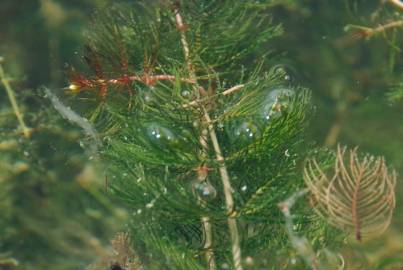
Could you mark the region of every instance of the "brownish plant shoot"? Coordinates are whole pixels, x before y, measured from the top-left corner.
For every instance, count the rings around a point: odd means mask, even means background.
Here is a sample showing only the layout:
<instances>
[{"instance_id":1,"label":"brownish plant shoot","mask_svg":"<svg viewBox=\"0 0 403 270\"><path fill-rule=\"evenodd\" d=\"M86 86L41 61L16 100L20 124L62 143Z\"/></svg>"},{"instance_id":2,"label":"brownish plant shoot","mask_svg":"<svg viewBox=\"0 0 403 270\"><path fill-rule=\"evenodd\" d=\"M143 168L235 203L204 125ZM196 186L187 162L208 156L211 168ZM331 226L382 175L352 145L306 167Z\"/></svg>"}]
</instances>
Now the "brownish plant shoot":
<instances>
[{"instance_id":1,"label":"brownish plant shoot","mask_svg":"<svg viewBox=\"0 0 403 270\"><path fill-rule=\"evenodd\" d=\"M304 170L304 179L312 195L312 200L319 215L327 219L329 223L336 227L348 232L354 233L357 240L367 239L378 235L384 232L389 225L392 217L395 206L395 195L396 171L389 172L386 165L383 157L375 157L370 155L366 155L361 158L358 155L357 148L348 151L348 158L345 157L346 152L346 148L338 146L335 163L331 172L325 171L321 168L315 159L308 160Z\"/></svg>"}]
</instances>

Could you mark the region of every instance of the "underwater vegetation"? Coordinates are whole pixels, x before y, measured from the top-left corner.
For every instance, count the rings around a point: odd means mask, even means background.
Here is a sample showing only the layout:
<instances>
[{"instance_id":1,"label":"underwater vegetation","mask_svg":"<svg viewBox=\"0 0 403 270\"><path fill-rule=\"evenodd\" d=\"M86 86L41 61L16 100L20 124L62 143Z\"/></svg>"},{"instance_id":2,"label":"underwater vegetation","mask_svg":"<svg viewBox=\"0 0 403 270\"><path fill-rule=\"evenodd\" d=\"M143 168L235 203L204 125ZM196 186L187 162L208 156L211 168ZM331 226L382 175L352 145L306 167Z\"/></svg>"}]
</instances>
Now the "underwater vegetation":
<instances>
[{"instance_id":1,"label":"underwater vegetation","mask_svg":"<svg viewBox=\"0 0 403 270\"><path fill-rule=\"evenodd\" d=\"M13 27L28 27L26 21L14 19L1 39L10 40L3 49L0 65L1 92L0 129L0 269L210 269L398 269L403 265L400 224L399 175L403 168L401 146L402 129L400 36L402 4L398 1L339 1L232 1L228 0L160 1L86 1L80 2L45 0L16 4L8 0L0 4L0 13L24 15L28 10L41 31L37 33L47 59L38 60L36 69L23 68L28 59L13 60L12 55L20 55L36 42L34 35L28 43L20 42L33 33L20 33ZM28 73L26 80L14 75Z\"/></svg>"}]
</instances>

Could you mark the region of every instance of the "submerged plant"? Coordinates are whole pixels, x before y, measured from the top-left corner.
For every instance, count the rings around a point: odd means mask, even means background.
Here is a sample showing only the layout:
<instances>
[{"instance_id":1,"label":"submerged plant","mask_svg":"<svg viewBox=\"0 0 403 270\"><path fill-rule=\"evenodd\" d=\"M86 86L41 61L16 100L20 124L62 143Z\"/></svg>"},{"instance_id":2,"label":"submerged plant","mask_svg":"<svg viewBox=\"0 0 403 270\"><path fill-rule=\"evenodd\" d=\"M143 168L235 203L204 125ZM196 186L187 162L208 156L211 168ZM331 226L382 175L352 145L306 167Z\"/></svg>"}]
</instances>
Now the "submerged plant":
<instances>
[{"instance_id":1,"label":"submerged plant","mask_svg":"<svg viewBox=\"0 0 403 270\"><path fill-rule=\"evenodd\" d=\"M240 1L214 0L209 1L153 1L113 7L98 14L86 48L84 58L90 73L73 71L68 89L81 97L96 97L92 110L85 111L86 118L78 118L72 110L62 109L76 123L82 122L73 119L88 119L97 131L100 140L99 155L107 164L108 191L127 205L133 214L129 228L132 242L142 266L146 269L237 269L286 268L284 261L303 268L303 263L288 259L293 252L287 237L290 222L284 229L283 218L277 204L304 185L299 167L309 151L304 134L311 111L309 90L290 85L289 76L283 69L279 71L265 54L272 38L282 33L281 27L273 24L269 15L270 4L263 1ZM312 242L317 250L338 241L324 222L315 219L308 205L300 205L294 210L293 226L306 236L306 243ZM113 266L122 268L121 263Z\"/></svg>"},{"instance_id":2,"label":"submerged plant","mask_svg":"<svg viewBox=\"0 0 403 270\"><path fill-rule=\"evenodd\" d=\"M318 213L325 218L333 225L345 231L354 233L357 240L366 239L376 236L382 233L386 230L390 223L395 206L395 195L396 171L389 172L387 168L383 157L375 157L368 155L360 158L357 152L357 148L349 150L347 160L345 157L346 148L338 146L335 163L331 174L321 168L315 159L308 160L304 172L304 179L312 194L313 203Z\"/></svg>"}]
</instances>

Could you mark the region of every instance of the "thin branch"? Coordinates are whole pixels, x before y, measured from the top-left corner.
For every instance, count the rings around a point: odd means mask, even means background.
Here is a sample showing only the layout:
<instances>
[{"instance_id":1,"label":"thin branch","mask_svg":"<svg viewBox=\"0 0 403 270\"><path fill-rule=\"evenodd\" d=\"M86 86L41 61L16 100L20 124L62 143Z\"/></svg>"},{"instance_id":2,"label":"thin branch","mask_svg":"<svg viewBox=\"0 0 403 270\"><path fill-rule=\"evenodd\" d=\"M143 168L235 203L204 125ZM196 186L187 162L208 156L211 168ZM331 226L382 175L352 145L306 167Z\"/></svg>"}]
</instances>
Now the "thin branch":
<instances>
[{"instance_id":1,"label":"thin branch","mask_svg":"<svg viewBox=\"0 0 403 270\"><path fill-rule=\"evenodd\" d=\"M245 86L244 84L240 84L230 88L231 89L228 89L221 93L221 95L225 96L233 93L234 92L235 92L241 89Z\"/></svg>"},{"instance_id":2,"label":"thin branch","mask_svg":"<svg viewBox=\"0 0 403 270\"><path fill-rule=\"evenodd\" d=\"M196 83L194 79L183 78L179 78L175 76L171 75L147 75L143 76L130 76L127 78L131 81L139 81L144 83L148 85L153 84L158 81L173 81L177 80L191 84L192 84ZM107 81L112 84L122 82L118 80L120 79L112 79Z\"/></svg>"},{"instance_id":3,"label":"thin branch","mask_svg":"<svg viewBox=\"0 0 403 270\"><path fill-rule=\"evenodd\" d=\"M390 29L395 28L402 26L403 26L403 20L398 20L400 21L394 21L383 25L379 25L379 26L375 28L370 31L369 35L373 35L379 32L383 32Z\"/></svg>"},{"instance_id":4,"label":"thin branch","mask_svg":"<svg viewBox=\"0 0 403 270\"><path fill-rule=\"evenodd\" d=\"M208 265L208 269L211 270L215 270L216 268L216 264L212 247L213 240L212 235L212 226L209 217L205 216L206 217L202 217L202 223L204 230L205 239L203 248L206 250L206 260Z\"/></svg>"},{"instance_id":5,"label":"thin branch","mask_svg":"<svg viewBox=\"0 0 403 270\"><path fill-rule=\"evenodd\" d=\"M206 252L205 255L209 270L216 270L216 264L212 247L213 243L212 226L209 217L203 216L201 219L204 231L204 243L203 248ZM207 139L208 133L206 129L204 129L201 134L199 140L202 147L202 151L201 155L203 160L207 156L208 150L208 146ZM205 181L208 175L208 167L198 168L198 181Z\"/></svg>"},{"instance_id":6,"label":"thin branch","mask_svg":"<svg viewBox=\"0 0 403 270\"><path fill-rule=\"evenodd\" d=\"M204 231L204 235L205 239L204 244L204 248L206 251L206 259L208 266L209 270L216 270L216 264L212 247L213 236L212 235L212 226L209 217L205 216L201 218ZM189 55L189 47L187 41L185 31L185 27L177 5L174 10L177 27L181 34L181 41L184 53L185 59L187 63L189 72L192 81L197 82L195 73L194 73L193 69ZM207 155L208 151L207 136L207 130L202 130L200 137L200 142L202 146L202 155ZM199 171L199 178L204 178L203 173ZM208 169L204 172L207 178Z\"/></svg>"},{"instance_id":7,"label":"thin branch","mask_svg":"<svg viewBox=\"0 0 403 270\"><path fill-rule=\"evenodd\" d=\"M184 53L184 56L187 63L189 72L191 73L191 77L195 77L194 75L193 66L190 57L190 52L189 47L186 36L186 31L187 27L184 25L182 17L179 11L179 4L176 4L175 8L174 9L175 17L177 28L179 31L181 35L181 41Z\"/></svg>"},{"instance_id":8,"label":"thin branch","mask_svg":"<svg viewBox=\"0 0 403 270\"><path fill-rule=\"evenodd\" d=\"M217 94L216 96L223 95L221 96L226 96L238 91L243 88L244 88L245 85L244 84L240 84L230 88L222 92ZM183 108L187 108L189 107L198 105L203 102L214 97L207 97L209 98L204 98L196 100L193 101L183 105Z\"/></svg>"},{"instance_id":9,"label":"thin branch","mask_svg":"<svg viewBox=\"0 0 403 270\"><path fill-rule=\"evenodd\" d=\"M399 0L389 0L388 2L396 6L397 7L401 8L402 10L403 8L403 2L402 2Z\"/></svg>"},{"instance_id":10,"label":"thin branch","mask_svg":"<svg viewBox=\"0 0 403 270\"><path fill-rule=\"evenodd\" d=\"M345 118L346 118L348 104L347 106L343 106L338 110L337 110L335 118L326 136L325 143L325 145L329 146L333 146L335 145L340 134L342 130Z\"/></svg>"},{"instance_id":11,"label":"thin branch","mask_svg":"<svg viewBox=\"0 0 403 270\"><path fill-rule=\"evenodd\" d=\"M346 31L352 31L356 32L353 35L351 40L349 40L343 39L338 41L339 44L344 44L349 43L352 41L357 40L363 38L369 38L376 34L385 32L385 31L399 27L403 26L403 20L397 20L399 21L394 21L386 24L380 25L374 28L361 26L357 25L349 25L345 27Z\"/></svg>"},{"instance_id":12,"label":"thin branch","mask_svg":"<svg viewBox=\"0 0 403 270\"><path fill-rule=\"evenodd\" d=\"M26 125L24 121L23 116L19 108L15 97L14 92L10 84L8 79L6 77L2 66L0 62L0 78L3 85L8 95L9 99L19 123L23 133L26 138L29 138L31 134L30 130Z\"/></svg>"},{"instance_id":13,"label":"thin branch","mask_svg":"<svg viewBox=\"0 0 403 270\"><path fill-rule=\"evenodd\" d=\"M213 124L208 124L208 129L211 141L212 141L214 150L216 154L216 159L220 165L219 169L224 189L224 193L225 197L227 210L229 214L228 221L228 225L231 237L232 251L234 266L234 270L242 270L241 256L241 252L239 240L239 235L236 221L234 217L230 215L234 212L234 204L232 194L232 189L228 172L224 162L224 158L222 154L221 150L214 128ZM179 9L178 4L174 10L177 27L181 34L181 40L184 52L185 59L187 63L191 78L196 78L195 74L193 70L193 66L190 57L190 52L188 43L185 35L186 27L183 22ZM211 123L210 117L206 109L202 107L204 111L204 119L206 123Z\"/></svg>"},{"instance_id":14,"label":"thin branch","mask_svg":"<svg viewBox=\"0 0 403 270\"><path fill-rule=\"evenodd\" d=\"M91 89L99 87L104 88L108 85L123 85L121 86L127 85L132 82L137 81L145 84L146 85L153 85L159 81L174 81L178 80L186 83L193 84L197 83L195 79L183 78L179 78L175 76L171 75L145 75L139 76L124 76L117 78L110 79L94 78L86 78L81 76L72 80L71 83L67 89L73 92L73 93L77 93L81 91L81 89Z\"/></svg>"},{"instance_id":15,"label":"thin branch","mask_svg":"<svg viewBox=\"0 0 403 270\"><path fill-rule=\"evenodd\" d=\"M229 215L228 220L227 220L231 236L232 248L232 252L234 264L234 269L238 270L242 270L241 257L241 252L239 240L239 235L236 221L234 215L234 203L232 195L232 188L229 175L226 167L224 161L225 161L223 156L221 150L215 131L213 124L209 124L208 127L210 136L216 155L216 160L220 165L219 169L224 189L224 193L225 197L227 210ZM210 117L206 110L204 114L207 123L211 123Z\"/></svg>"}]
</instances>

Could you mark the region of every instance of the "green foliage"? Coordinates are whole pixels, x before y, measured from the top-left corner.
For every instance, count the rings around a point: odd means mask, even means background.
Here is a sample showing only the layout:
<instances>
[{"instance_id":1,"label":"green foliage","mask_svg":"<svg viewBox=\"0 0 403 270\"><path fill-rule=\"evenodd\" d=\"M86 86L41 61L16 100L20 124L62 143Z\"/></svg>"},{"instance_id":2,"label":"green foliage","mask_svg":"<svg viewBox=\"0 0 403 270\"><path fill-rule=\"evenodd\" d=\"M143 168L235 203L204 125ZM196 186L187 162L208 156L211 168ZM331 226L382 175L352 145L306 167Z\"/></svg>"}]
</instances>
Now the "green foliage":
<instances>
[{"instance_id":1,"label":"green foliage","mask_svg":"<svg viewBox=\"0 0 403 270\"><path fill-rule=\"evenodd\" d=\"M256 267L281 267L284 262L276 261L276 255L293 253L284 230L282 214L278 209L277 204L302 186L301 166L308 152L305 135L308 120L312 112L309 91L290 84L284 71L274 67L260 52L269 45L272 38L281 32L281 28L270 23L267 5L249 1L238 2L228 1L190 1L182 4L158 5L138 4L136 8L114 7L97 15L94 31L90 35L85 57L91 72L89 76L77 74L72 77L72 83L82 97L100 94L104 99L95 110L87 112L104 142L100 155L108 166L109 191L133 210L131 229L135 247L147 269L159 269L162 265L171 269L206 269L205 254L211 251L218 266L233 265L231 230L227 228L227 219L236 219L243 257L251 257ZM302 203L295 214L296 225L301 233L307 235L317 249L336 244L330 230L326 239L322 236L327 230L323 223L315 219L307 204ZM210 192L218 196L208 198L200 197L196 188L202 166L207 166L208 171L204 180ZM229 174L235 207L229 212L222 172L224 165ZM213 244L205 249L207 231L201 220L206 216L211 224ZM214 144L215 135L226 162L217 161L217 148ZM154 75L169 76L173 79L151 81ZM183 29L175 19L180 13L185 25ZM225 94L232 87L240 87L237 91ZM211 123L206 122L205 114L211 115ZM189 57L185 56L188 45Z\"/></svg>"},{"instance_id":2,"label":"green foliage","mask_svg":"<svg viewBox=\"0 0 403 270\"><path fill-rule=\"evenodd\" d=\"M31 139L21 138L20 125L1 85L0 95L0 269L65 269L82 268L95 261L88 269L109 269L118 262L130 269L122 258L130 254L116 248L111 256L108 239L128 222L126 212L102 194L105 188L132 213L127 229L131 232L133 246L145 269L207 269L206 257L213 251L218 269L233 268L232 242L227 220L237 220L244 269L304 269L306 265L287 234L284 218L277 205L303 187L302 174L303 161L309 156L316 157L322 168L332 164L332 152L315 150L317 145L333 145L338 141L385 157L402 173L403 156L401 150L401 72L401 11L392 1L262 0L258 1L202 0L181 1L179 8L184 24L179 30L175 18L175 0L129 1L88 0L82 1L48 0L16 1L2 0L0 4L0 56L5 56L5 69L27 126L33 130ZM319 261L342 254L348 268L392 268L401 266L401 196L398 195L394 230L374 242L338 248L346 236L331 228L313 212L307 197L301 197L292 209L293 227L296 236L307 239ZM77 69L72 71L70 89L79 96L65 95L60 101L90 120L102 141L99 154L91 154L91 163L77 144L89 146L84 132L56 116L51 104L36 88L42 84L66 86L66 77L61 71L66 61ZM229 174L235 208L228 214L221 172L224 163ZM218 162L204 114L204 108L210 116L225 162ZM83 31L87 40L83 58L87 68L78 63ZM208 246L205 217L212 227L213 244ZM189 60L184 56L181 31L185 33L189 49ZM92 8L97 8L92 28L85 32ZM153 80L152 75L172 75L167 80ZM204 166L209 168L206 179L201 180ZM394 106L386 106L385 93Z\"/></svg>"},{"instance_id":3,"label":"green foliage","mask_svg":"<svg viewBox=\"0 0 403 270\"><path fill-rule=\"evenodd\" d=\"M14 113L7 99L1 100L0 127L0 192L1 196L0 249L0 269L44 269L53 264L53 269L70 269L80 265L87 265L109 254L107 242L115 231L122 228L122 224L117 224L116 220L125 221L126 214L123 209L109 201L102 192L102 181L97 181L97 168L90 164L77 143L81 133L70 126L66 126L61 118L54 115L49 103L41 97L30 92L19 94L17 99L25 121L29 127L33 127L29 137L23 137Z\"/></svg>"}]
</instances>

